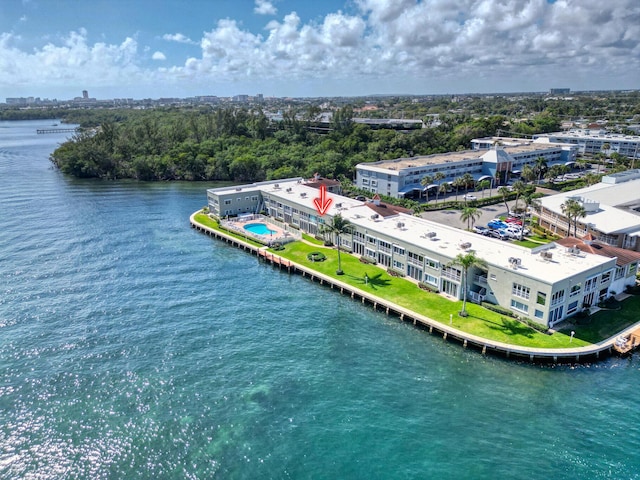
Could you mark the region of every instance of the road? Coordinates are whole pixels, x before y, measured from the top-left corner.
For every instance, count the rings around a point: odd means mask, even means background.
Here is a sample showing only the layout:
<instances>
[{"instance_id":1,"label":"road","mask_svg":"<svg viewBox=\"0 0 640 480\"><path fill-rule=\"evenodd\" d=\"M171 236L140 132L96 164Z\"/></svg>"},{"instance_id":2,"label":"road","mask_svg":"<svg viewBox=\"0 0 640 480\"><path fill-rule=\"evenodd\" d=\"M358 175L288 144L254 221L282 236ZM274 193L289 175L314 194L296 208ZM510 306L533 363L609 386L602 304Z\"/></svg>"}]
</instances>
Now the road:
<instances>
[{"instance_id":1,"label":"road","mask_svg":"<svg viewBox=\"0 0 640 480\"><path fill-rule=\"evenodd\" d=\"M467 223L460 220L461 211L459 210L447 209L445 210L426 212L421 213L421 217L435 222L444 224L463 229L467 229ZM486 226L488 222L497 217L507 214L507 210L503 202L497 204L479 208L483 215L474 223L477 225ZM514 207L516 201L509 201L508 204L510 209ZM522 206L522 202L520 202L520 206Z\"/></svg>"}]
</instances>

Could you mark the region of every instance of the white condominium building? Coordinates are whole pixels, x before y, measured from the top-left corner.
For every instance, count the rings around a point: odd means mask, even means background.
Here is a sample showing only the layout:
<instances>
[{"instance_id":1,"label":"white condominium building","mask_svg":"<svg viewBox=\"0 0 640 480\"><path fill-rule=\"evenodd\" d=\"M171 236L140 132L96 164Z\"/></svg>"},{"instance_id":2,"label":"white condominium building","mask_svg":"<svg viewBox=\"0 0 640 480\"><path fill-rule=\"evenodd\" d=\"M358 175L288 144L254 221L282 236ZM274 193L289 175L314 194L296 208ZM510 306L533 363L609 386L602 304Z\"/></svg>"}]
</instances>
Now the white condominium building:
<instances>
[{"instance_id":1,"label":"white condominium building","mask_svg":"<svg viewBox=\"0 0 640 480\"><path fill-rule=\"evenodd\" d=\"M451 262L459 254L472 251L487 264L472 268L468 277L468 299L477 302L486 301L506 308L518 315L550 327L587 306L607 298L616 272L616 259L584 252L552 243L533 250L496 239L482 236L403 213L385 216L378 213L378 206L327 192L332 204L324 216L318 214L313 200L319 196L319 190L309 186L300 178L207 190L210 212L219 217L248 212L255 213L262 212L281 224L312 235L318 233L322 224L331 222L332 217L338 214L352 222L351 234L341 236L341 248L375 262L381 267L390 269L445 295L458 299L463 297L462 269ZM635 264L623 273L627 283L635 282Z\"/></svg>"}]
</instances>

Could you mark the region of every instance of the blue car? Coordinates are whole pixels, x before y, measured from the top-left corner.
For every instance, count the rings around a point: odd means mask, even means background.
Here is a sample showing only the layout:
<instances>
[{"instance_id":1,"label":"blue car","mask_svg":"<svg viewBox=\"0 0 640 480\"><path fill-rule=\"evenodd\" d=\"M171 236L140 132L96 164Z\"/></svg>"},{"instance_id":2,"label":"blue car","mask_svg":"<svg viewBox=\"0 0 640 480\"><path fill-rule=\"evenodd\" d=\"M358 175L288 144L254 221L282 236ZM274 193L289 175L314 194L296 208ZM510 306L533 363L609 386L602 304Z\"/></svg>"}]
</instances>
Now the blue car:
<instances>
[{"instance_id":1,"label":"blue car","mask_svg":"<svg viewBox=\"0 0 640 480\"><path fill-rule=\"evenodd\" d=\"M499 220L493 220L487 224L490 229L499 230L507 228L508 226L506 223Z\"/></svg>"}]
</instances>

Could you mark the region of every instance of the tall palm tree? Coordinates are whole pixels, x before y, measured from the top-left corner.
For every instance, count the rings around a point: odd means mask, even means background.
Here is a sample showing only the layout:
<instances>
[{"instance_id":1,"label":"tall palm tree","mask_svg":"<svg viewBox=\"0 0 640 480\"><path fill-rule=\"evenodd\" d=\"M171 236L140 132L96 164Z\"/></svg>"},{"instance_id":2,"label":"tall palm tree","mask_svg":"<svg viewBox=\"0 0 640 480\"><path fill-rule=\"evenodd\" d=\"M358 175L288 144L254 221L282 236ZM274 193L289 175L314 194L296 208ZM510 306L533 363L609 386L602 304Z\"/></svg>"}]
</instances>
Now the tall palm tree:
<instances>
[{"instance_id":1,"label":"tall palm tree","mask_svg":"<svg viewBox=\"0 0 640 480\"><path fill-rule=\"evenodd\" d=\"M541 203L539 198L533 196L533 192L525 192L522 198L525 204L525 213L523 217L523 223L522 228L520 232L520 240L522 240L524 233L524 229L527 224L527 215L529 218L529 224L531 224L531 215L530 211L531 209L535 210L539 212L541 208Z\"/></svg>"},{"instance_id":2,"label":"tall palm tree","mask_svg":"<svg viewBox=\"0 0 640 480\"><path fill-rule=\"evenodd\" d=\"M441 181L445 178L446 178L445 174L439 171L434 174L434 180L438 185L438 187L436 191L436 205L438 202L438 198L442 185L441 186Z\"/></svg>"},{"instance_id":3,"label":"tall palm tree","mask_svg":"<svg viewBox=\"0 0 640 480\"><path fill-rule=\"evenodd\" d=\"M547 169L548 164L546 159L544 157L540 156L541 157L536 158L534 165L534 169L537 175L538 180L538 184L539 184L542 177L545 176Z\"/></svg>"},{"instance_id":4,"label":"tall palm tree","mask_svg":"<svg viewBox=\"0 0 640 480\"><path fill-rule=\"evenodd\" d=\"M455 187L456 195L455 199L457 203L458 198L458 194L459 188L464 186L464 180L460 177L456 177L451 184L451 185L454 189Z\"/></svg>"},{"instance_id":5,"label":"tall palm tree","mask_svg":"<svg viewBox=\"0 0 640 480\"><path fill-rule=\"evenodd\" d=\"M339 213L332 218L331 223L327 224L327 231L333 233L336 237L336 241L338 256L338 268L336 272L337 275L343 275L343 272L341 268L341 255L340 244L341 246L340 236L347 233L351 232L351 222L347 219L343 218Z\"/></svg>"},{"instance_id":6,"label":"tall palm tree","mask_svg":"<svg viewBox=\"0 0 640 480\"><path fill-rule=\"evenodd\" d=\"M491 186L491 181L486 179L481 181L477 184L477 188L481 190L482 190L482 196L484 199L485 195L485 190Z\"/></svg>"},{"instance_id":7,"label":"tall palm tree","mask_svg":"<svg viewBox=\"0 0 640 480\"><path fill-rule=\"evenodd\" d=\"M470 269L474 267L486 267L486 262L476 255L474 251L467 251L469 252L459 254L451 261L450 265L457 265L462 267L462 280L463 302L462 309L459 314L465 318L467 315L466 308L468 284L468 274Z\"/></svg>"},{"instance_id":8,"label":"tall palm tree","mask_svg":"<svg viewBox=\"0 0 640 480\"><path fill-rule=\"evenodd\" d=\"M580 202L575 199L571 198L567 198L560 206L563 213L568 219L568 228L567 235L570 235L571 224L573 220L574 226L574 237L577 237L577 224L578 218L584 218L586 215L586 211Z\"/></svg>"},{"instance_id":9,"label":"tall palm tree","mask_svg":"<svg viewBox=\"0 0 640 480\"><path fill-rule=\"evenodd\" d=\"M465 193L468 193L468 188L474 185L474 180L473 176L469 173L467 172L460 177L463 184L465 188Z\"/></svg>"},{"instance_id":10,"label":"tall palm tree","mask_svg":"<svg viewBox=\"0 0 640 480\"><path fill-rule=\"evenodd\" d=\"M524 194L526 190L526 186L525 183L520 180L514 182L512 186L513 190L516 194L515 200L514 211L518 211L518 205L520 197Z\"/></svg>"},{"instance_id":11,"label":"tall palm tree","mask_svg":"<svg viewBox=\"0 0 640 480\"><path fill-rule=\"evenodd\" d=\"M498 188L498 193L502 196L507 212L509 211L509 207L507 201L507 199L511 193L511 192L506 186L502 186Z\"/></svg>"},{"instance_id":12,"label":"tall palm tree","mask_svg":"<svg viewBox=\"0 0 640 480\"><path fill-rule=\"evenodd\" d=\"M446 194L448 189L447 190L447 185L443 183L444 184L440 184L437 191L436 202L437 204L438 198L438 194L443 193L441 194Z\"/></svg>"},{"instance_id":13,"label":"tall palm tree","mask_svg":"<svg viewBox=\"0 0 640 480\"><path fill-rule=\"evenodd\" d=\"M534 168L529 165L524 165L522 169L521 176L521 177L526 183L530 183L534 181L537 177L537 175L534 169Z\"/></svg>"},{"instance_id":14,"label":"tall palm tree","mask_svg":"<svg viewBox=\"0 0 640 480\"><path fill-rule=\"evenodd\" d=\"M462 211L460 216L460 220L467 223L467 230L471 229L477 220L482 216L482 212L476 207L470 206L465 206Z\"/></svg>"},{"instance_id":15,"label":"tall palm tree","mask_svg":"<svg viewBox=\"0 0 640 480\"><path fill-rule=\"evenodd\" d=\"M433 177L429 176L430 175L425 175L421 180L420 185L425 188L423 190L428 186L433 183ZM428 201L428 190L426 193L427 199L427 203ZM420 193L420 198L422 198L422 190Z\"/></svg>"}]
</instances>

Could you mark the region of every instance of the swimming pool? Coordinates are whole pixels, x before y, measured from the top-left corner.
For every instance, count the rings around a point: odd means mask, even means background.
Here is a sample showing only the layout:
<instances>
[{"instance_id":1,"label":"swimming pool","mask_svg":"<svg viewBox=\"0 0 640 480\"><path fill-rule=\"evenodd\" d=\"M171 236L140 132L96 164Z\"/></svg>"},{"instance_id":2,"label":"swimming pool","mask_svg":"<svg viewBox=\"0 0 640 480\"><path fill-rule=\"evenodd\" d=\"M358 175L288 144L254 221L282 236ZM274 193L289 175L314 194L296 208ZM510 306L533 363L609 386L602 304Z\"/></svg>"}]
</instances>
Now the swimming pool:
<instances>
[{"instance_id":1,"label":"swimming pool","mask_svg":"<svg viewBox=\"0 0 640 480\"><path fill-rule=\"evenodd\" d=\"M276 231L268 228L266 224L262 223L249 223L251 224L244 225L243 228L248 231L255 234L262 235L267 235L277 233Z\"/></svg>"}]
</instances>

